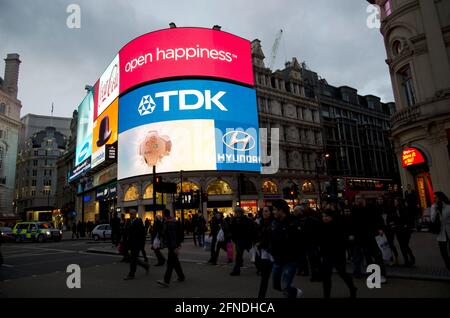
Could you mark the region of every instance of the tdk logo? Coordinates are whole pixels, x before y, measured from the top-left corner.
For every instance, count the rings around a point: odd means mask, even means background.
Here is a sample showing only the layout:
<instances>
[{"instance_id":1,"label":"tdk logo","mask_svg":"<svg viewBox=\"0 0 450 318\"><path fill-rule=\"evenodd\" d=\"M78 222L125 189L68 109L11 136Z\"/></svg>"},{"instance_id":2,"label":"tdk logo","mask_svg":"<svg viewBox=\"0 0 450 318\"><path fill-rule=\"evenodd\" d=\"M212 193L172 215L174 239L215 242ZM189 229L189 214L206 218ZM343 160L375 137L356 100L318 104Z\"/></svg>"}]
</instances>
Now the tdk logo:
<instances>
[{"instance_id":1,"label":"tdk logo","mask_svg":"<svg viewBox=\"0 0 450 318\"><path fill-rule=\"evenodd\" d=\"M213 97L210 90L201 91L195 90L180 90L178 91L171 91L159 92L154 95L155 99L162 98L163 106L163 111L166 112L170 111L173 101L177 98L179 110L194 110L199 109L204 106L206 110L211 110L213 104L222 111L228 111L228 109L221 103L220 98L224 96L227 92L221 91L217 92ZM156 108L156 104L151 95L144 95L142 98L138 107L139 114L142 116L152 114ZM191 97L189 99L191 103L187 103L187 96Z\"/></svg>"},{"instance_id":2,"label":"tdk logo","mask_svg":"<svg viewBox=\"0 0 450 318\"><path fill-rule=\"evenodd\" d=\"M143 96L140 102L138 109L140 116L148 115L152 113L155 109L156 105L151 96L150 95L146 95L144 96Z\"/></svg>"}]
</instances>

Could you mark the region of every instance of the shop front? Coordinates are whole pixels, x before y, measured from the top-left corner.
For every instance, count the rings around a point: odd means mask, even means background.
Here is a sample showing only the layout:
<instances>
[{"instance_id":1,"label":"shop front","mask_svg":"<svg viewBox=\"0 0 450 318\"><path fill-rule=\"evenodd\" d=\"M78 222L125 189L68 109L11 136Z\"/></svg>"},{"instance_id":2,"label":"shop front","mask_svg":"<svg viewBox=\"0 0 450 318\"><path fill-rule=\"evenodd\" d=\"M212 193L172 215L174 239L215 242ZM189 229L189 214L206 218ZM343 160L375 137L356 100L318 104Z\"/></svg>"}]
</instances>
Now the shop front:
<instances>
[{"instance_id":1,"label":"shop front","mask_svg":"<svg viewBox=\"0 0 450 318\"><path fill-rule=\"evenodd\" d=\"M113 215L116 210L117 204L117 183L111 183L111 184L97 188L96 191L96 200L98 203L98 218L100 223L109 223Z\"/></svg>"},{"instance_id":2,"label":"shop front","mask_svg":"<svg viewBox=\"0 0 450 318\"><path fill-rule=\"evenodd\" d=\"M244 211L244 212L247 216L251 216L253 217L257 216L258 212L258 201L256 200L241 200L240 202L240 206Z\"/></svg>"},{"instance_id":3,"label":"shop front","mask_svg":"<svg viewBox=\"0 0 450 318\"><path fill-rule=\"evenodd\" d=\"M413 176L418 202L418 204L422 211L430 207L434 203L434 199L433 188L431 179L430 170L427 158L423 152L417 148L405 148L402 153L402 163L403 169L405 169Z\"/></svg>"}]
</instances>

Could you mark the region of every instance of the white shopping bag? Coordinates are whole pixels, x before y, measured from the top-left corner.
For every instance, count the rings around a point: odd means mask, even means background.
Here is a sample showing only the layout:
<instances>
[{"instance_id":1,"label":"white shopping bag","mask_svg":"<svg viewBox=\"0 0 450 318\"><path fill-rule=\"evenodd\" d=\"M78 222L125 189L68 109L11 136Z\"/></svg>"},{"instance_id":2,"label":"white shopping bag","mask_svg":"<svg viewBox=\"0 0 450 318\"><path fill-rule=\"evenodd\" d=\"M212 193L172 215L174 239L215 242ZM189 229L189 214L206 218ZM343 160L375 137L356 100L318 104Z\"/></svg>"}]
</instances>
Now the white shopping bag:
<instances>
[{"instance_id":1,"label":"white shopping bag","mask_svg":"<svg viewBox=\"0 0 450 318\"><path fill-rule=\"evenodd\" d=\"M160 249L161 247L161 243L157 235L153 241L152 246L153 249Z\"/></svg>"},{"instance_id":2,"label":"white shopping bag","mask_svg":"<svg viewBox=\"0 0 450 318\"><path fill-rule=\"evenodd\" d=\"M386 237L385 235L379 235L377 236L376 237L376 241L382 253L383 259L385 262L389 262L391 259L393 255Z\"/></svg>"},{"instance_id":3,"label":"white shopping bag","mask_svg":"<svg viewBox=\"0 0 450 318\"><path fill-rule=\"evenodd\" d=\"M223 242L225 240L223 228L222 230L221 228L217 235L217 241L219 242Z\"/></svg>"},{"instance_id":4,"label":"white shopping bag","mask_svg":"<svg viewBox=\"0 0 450 318\"><path fill-rule=\"evenodd\" d=\"M206 238L205 236L204 243L204 250L206 251L210 251L211 249L212 238L208 236Z\"/></svg>"}]
</instances>

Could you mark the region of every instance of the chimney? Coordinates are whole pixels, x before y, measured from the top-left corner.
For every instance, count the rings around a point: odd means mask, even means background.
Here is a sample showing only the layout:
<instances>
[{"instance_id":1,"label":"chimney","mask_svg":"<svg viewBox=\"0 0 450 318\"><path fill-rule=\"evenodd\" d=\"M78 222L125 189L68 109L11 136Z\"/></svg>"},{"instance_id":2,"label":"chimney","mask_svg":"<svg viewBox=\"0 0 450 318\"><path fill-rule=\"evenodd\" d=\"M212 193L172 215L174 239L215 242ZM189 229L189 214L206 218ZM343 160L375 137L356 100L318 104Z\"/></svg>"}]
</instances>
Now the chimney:
<instances>
[{"instance_id":1,"label":"chimney","mask_svg":"<svg viewBox=\"0 0 450 318\"><path fill-rule=\"evenodd\" d=\"M7 54L7 58L5 60L5 67L3 87L5 92L15 98L17 98L18 87L19 65L21 62L19 59L19 54L15 53Z\"/></svg>"}]
</instances>

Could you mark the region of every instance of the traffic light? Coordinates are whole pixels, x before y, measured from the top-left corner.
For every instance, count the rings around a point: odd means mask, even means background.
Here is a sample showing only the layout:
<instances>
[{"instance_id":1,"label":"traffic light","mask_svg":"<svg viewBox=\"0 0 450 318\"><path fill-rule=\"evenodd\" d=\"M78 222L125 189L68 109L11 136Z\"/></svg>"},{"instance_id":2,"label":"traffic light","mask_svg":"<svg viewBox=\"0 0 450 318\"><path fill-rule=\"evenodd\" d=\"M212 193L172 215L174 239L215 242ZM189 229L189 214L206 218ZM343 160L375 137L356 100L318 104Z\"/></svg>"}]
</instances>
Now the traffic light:
<instances>
[{"instance_id":1,"label":"traffic light","mask_svg":"<svg viewBox=\"0 0 450 318\"><path fill-rule=\"evenodd\" d=\"M163 192L162 189L162 177L160 176L155 176L153 184L154 187L156 192Z\"/></svg>"}]
</instances>

